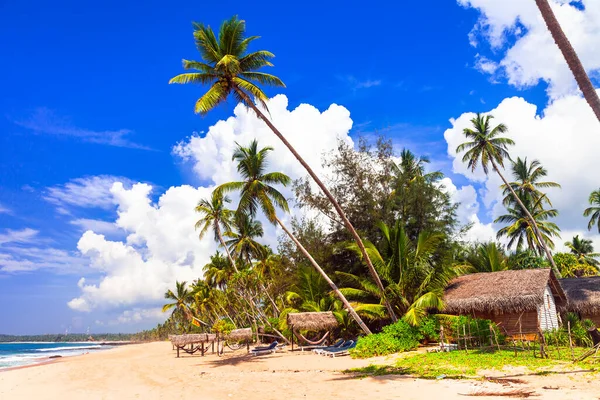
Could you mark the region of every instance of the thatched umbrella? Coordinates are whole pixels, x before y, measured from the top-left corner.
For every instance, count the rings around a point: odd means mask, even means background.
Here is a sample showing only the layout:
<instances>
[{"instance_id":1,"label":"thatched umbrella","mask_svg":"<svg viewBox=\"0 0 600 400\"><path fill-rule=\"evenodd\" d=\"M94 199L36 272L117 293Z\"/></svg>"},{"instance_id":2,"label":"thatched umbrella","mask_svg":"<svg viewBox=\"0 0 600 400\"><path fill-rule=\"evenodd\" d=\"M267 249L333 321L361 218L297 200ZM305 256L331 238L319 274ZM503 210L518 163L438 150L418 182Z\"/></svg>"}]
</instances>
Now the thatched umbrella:
<instances>
[{"instance_id":1,"label":"thatched umbrella","mask_svg":"<svg viewBox=\"0 0 600 400\"><path fill-rule=\"evenodd\" d=\"M238 341L248 340L252 339L253 335L251 328L241 328L243 329L238 329L232 330L229 334L225 335L224 336L225 340L232 341Z\"/></svg>"},{"instance_id":2,"label":"thatched umbrella","mask_svg":"<svg viewBox=\"0 0 600 400\"><path fill-rule=\"evenodd\" d=\"M331 329L338 326L338 322L331 310L326 312L313 312L293 313L287 314L287 323L294 335L295 334L301 339L309 343L314 344L304 337L298 332L295 330L321 331L325 330L328 331L318 342L323 342ZM292 351L293 349L293 334L292 336Z\"/></svg>"}]
</instances>

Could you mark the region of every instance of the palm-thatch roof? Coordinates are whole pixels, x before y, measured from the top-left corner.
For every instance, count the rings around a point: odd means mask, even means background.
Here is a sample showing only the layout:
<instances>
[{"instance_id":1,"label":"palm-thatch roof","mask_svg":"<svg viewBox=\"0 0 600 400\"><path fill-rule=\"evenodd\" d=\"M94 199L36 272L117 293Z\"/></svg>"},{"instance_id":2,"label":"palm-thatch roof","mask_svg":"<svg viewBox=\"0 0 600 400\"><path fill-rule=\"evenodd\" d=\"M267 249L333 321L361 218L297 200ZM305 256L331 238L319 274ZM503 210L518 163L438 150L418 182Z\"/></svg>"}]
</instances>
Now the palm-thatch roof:
<instances>
[{"instance_id":1,"label":"palm-thatch roof","mask_svg":"<svg viewBox=\"0 0 600 400\"><path fill-rule=\"evenodd\" d=\"M252 339L253 334L251 328L243 328L239 329L236 329L232 330L229 334L225 335L225 339L227 340L234 341L239 341Z\"/></svg>"},{"instance_id":2,"label":"palm-thatch roof","mask_svg":"<svg viewBox=\"0 0 600 400\"><path fill-rule=\"evenodd\" d=\"M200 334L193 334L173 335L168 337L174 345L182 346L184 345L202 343L212 342L216 340L216 334L211 334L202 333Z\"/></svg>"},{"instance_id":3,"label":"palm-thatch roof","mask_svg":"<svg viewBox=\"0 0 600 400\"><path fill-rule=\"evenodd\" d=\"M594 277L561 279L560 283L564 290L568 300L567 310L579 312L579 313L591 315L600 314L600 276L596 276Z\"/></svg>"},{"instance_id":4,"label":"palm-thatch roof","mask_svg":"<svg viewBox=\"0 0 600 400\"><path fill-rule=\"evenodd\" d=\"M457 314L488 313L503 314L537 310L538 306L543 303L546 285L549 285L554 296L557 305L562 305L567 299L557 279L550 269L530 269L528 270L511 270L487 273L478 273L461 276L452 280L446 289L444 298L446 306L444 312Z\"/></svg>"},{"instance_id":5,"label":"palm-thatch roof","mask_svg":"<svg viewBox=\"0 0 600 400\"><path fill-rule=\"evenodd\" d=\"M314 331L327 330L338 326L337 320L331 311L325 312L313 312L291 313L287 315L287 322L288 326L293 326L294 329Z\"/></svg>"}]
</instances>

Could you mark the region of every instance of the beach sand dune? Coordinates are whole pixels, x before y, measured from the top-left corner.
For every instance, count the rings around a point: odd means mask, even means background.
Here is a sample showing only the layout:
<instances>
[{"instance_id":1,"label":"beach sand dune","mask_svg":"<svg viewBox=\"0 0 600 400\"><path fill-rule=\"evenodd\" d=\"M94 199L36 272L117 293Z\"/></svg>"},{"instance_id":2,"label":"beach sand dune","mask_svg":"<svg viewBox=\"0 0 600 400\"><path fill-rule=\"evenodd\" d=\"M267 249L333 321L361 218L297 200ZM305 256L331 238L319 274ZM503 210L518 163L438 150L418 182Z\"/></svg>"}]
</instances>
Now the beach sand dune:
<instances>
[{"instance_id":1,"label":"beach sand dune","mask_svg":"<svg viewBox=\"0 0 600 400\"><path fill-rule=\"evenodd\" d=\"M465 395L487 390L502 391L514 389L492 383L477 381L425 380L399 375L358 378L340 373L342 369L378 364L392 364L396 361L392 357L357 361L347 357L331 359L305 353L284 353L258 357L249 356L242 350L219 357L215 355L176 357L169 342L161 342L126 346L106 351L64 359L44 365L0 372L0 400L23 399L63 400L78 399L92 400L133 399L189 399L200 400L227 399L253 400L340 399L466 399ZM528 383L517 387L535 391L542 399L599 399L600 387L588 373L523 377ZM482 399L499 397L476 397Z\"/></svg>"}]
</instances>

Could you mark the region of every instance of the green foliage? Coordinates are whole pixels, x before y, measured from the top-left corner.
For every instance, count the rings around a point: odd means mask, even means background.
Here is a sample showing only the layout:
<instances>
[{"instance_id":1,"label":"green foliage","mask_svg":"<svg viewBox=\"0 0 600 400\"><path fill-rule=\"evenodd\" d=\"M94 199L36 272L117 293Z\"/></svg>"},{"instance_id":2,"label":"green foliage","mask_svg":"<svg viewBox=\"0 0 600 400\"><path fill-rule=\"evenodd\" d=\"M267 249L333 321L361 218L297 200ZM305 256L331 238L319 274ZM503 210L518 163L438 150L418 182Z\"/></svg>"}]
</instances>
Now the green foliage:
<instances>
[{"instance_id":1,"label":"green foliage","mask_svg":"<svg viewBox=\"0 0 600 400\"><path fill-rule=\"evenodd\" d=\"M214 323L212 327L212 331L215 333L224 334L228 334L233 330L235 329L235 325L229 320L225 319L220 319Z\"/></svg>"},{"instance_id":2,"label":"green foliage","mask_svg":"<svg viewBox=\"0 0 600 400\"><path fill-rule=\"evenodd\" d=\"M528 249L523 251L518 251L510 255L508 261L509 269L519 270L524 269L529 269L548 268L549 264L546 259L537 255L531 250Z\"/></svg>"},{"instance_id":3,"label":"green foliage","mask_svg":"<svg viewBox=\"0 0 600 400\"><path fill-rule=\"evenodd\" d=\"M351 351L352 356L358 358L365 358L413 350L417 348L423 336L418 328L411 326L406 322L402 320L386 326L381 333L371 335L359 338L355 349Z\"/></svg>"},{"instance_id":4,"label":"green foliage","mask_svg":"<svg viewBox=\"0 0 600 400\"><path fill-rule=\"evenodd\" d=\"M569 253L555 253L553 256L554 261L563 278L571 278L575 277L592 276L597 275L598 272L596 268L583 260L578 258L575 254Z\"/></svg>"},{"instance_id":5,"label":"green foliage","mask_svg":"<svg viewBox=\"0 0 600 400\"><path fill-rule=\"evenodd\" d=\"M433 315L429 315L421 320L420 326L419 324L418 329L425 340L435 342L439 341L440 331L440 327L441 325L440 320L437 316Z\"/></svg>"}]
</instances>

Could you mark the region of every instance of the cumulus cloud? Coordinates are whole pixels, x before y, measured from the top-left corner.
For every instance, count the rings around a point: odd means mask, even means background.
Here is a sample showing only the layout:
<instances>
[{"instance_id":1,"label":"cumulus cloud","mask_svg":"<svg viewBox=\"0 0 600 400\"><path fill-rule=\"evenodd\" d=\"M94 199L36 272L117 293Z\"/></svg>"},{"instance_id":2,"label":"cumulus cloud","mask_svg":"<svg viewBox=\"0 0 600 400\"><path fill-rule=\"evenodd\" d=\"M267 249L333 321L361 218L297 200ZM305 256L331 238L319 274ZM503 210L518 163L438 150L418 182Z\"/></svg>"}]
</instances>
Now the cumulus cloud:
<instances>
[{"instance_id":1,"label":"cumulus cloud","mask_svg":"<svg viewBox=\"0 0 600 400\"><path fill-rule=\"evenodd\" d=\"M191 281L202 276L202 269L217 246L209 234L200 242L193 227L198 217L193 208L201 198L209 197L215 185L239 178L231 157L236 143L245 144L256 138L263 147L269 145L275 148L269 164L270 169L284 172L294 178L304 177L305 171L265 125L243 106L236 106L233 116L210 127L204 136L193 136L175 146L172 153L190 163L197 175L207 185L196 188L189 186L172 187L162 194L156 204L151 201L151 185L138 183L128 188L122 182L113 182L106 196L106 184L114 179L99 179L102 195L100 200L93 196L92 202L103 208L116 205L118 217L113 224L128 235L124 241L112 241L92 230L85 232L78 242L78 250L90 260L90 273L101 274L101 279L89 282L85 278L78 283L82 294L68 303L71 308L82 311L89 311L99 308L112 308L133 307L143 304L152 305L162 301L164 292L173 286L175 280ZM348 110L335 104L322 112L305 103L289 111L287 97L279 95L270 100L269 107L272 119L298 151L318 173L323 173L321 162L322 153L336 149L338 137L352 144L348 134L352 124ZM265 223L265 242L275 246L277 231L274 226ZM73 190L62 190L69 195L59 197L71 199ZM90 200L74 200L69 203L86 204ZM75 184L76 189L87 185ZM84 182L95 181L90 178Z\"/></svg>"},{"instance_id":2,"label":"cumulus cloud","mask_svg":"<svg viewBox=\"0 0 600 400\"><path fill-rule=\"evenodd\" d=\"M482 46L482 40L490 45L497 60L486 60L483 64L478 60L477 67L485 73L496 74L500 68L510 84L520 87L532 86L543 80L549 84L548 93L553 98L573 93L578 89L564 59L549 32L534 1L510 0L503 1L493 0L457 0L461 6L478 9L481 15L470 36L471 45ZM600 40L600 2L593 0L570 1L550 0L553 11L588 72L592 73L600 71L600 55L596 45Z\"/></svg>"},{"instance_id":3,"label":"cumulus cloud","mask_svg":"<svg viewBox=\"0 0 600 400\"><path fill-rule=\"evenodd\" d=\"M111 209L115 208L115 204L111 195L110 190L112 186L115 182L120 182L129 185L132 183L128 178L106 175L100 175L73 179L64 185L59 185L47 188L43 198L47 201L57 206L58 211L68 215L70 207L91 208Z\"/></svg>"},{"instance_id":4,"label":"cumulus cloud","mask_svg":"<svg viewBox=\"0 0 600 400\"><path fill-rule=\"evenodd\" d=\"M562 238L555 241L559 245L566 240L570 240L572 232L597 239L595 234L586 231L587 219L581 215L587 206L588 195L600 185L595 172L600 168L600 159L597 155L597 150L600 146L600 136L598 132L598 123L585 100L578 96L572 95L556 100L547 106L540 115L536 106L519 97L507 98L489 112L496 118L492 122L506 124L509 130L505 136L514 140L517 144L509 150L512 158L527 157L530 161L537 158L548 171L548 179L560 183L563 189L547 189L548 194L554 205L560 212L560 216L555 220L563 231ZM490 218L494 218L505 211L501 203L502 194L499 187L502 183L497 174L491 173L487 178L479 168L472 174L456 153L456 147L465 140L462 131L465 127L470 127L470 120L475 114L466 112L451 122L453 126L444 133L448 146L448 153L453 160L453 171L483 185L481 199ZM503 173L510 180L510 168Z\"/></svg>"}]
</instances>

